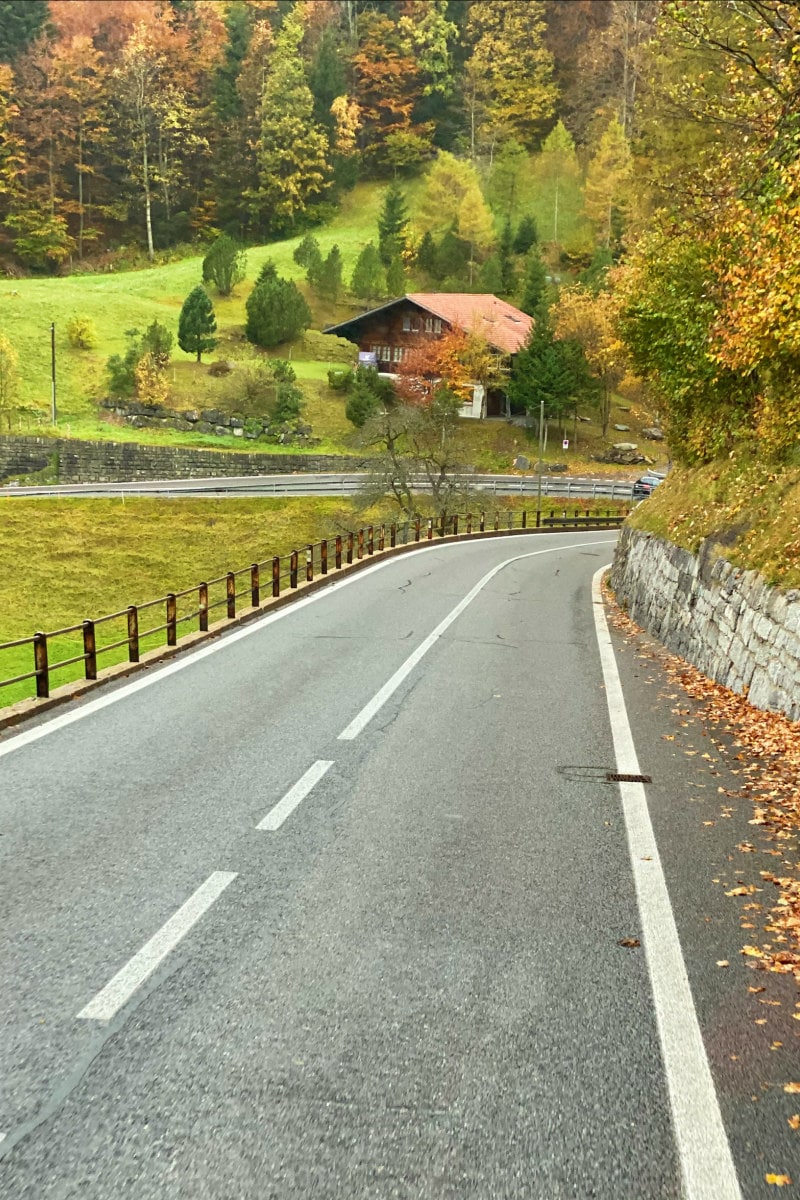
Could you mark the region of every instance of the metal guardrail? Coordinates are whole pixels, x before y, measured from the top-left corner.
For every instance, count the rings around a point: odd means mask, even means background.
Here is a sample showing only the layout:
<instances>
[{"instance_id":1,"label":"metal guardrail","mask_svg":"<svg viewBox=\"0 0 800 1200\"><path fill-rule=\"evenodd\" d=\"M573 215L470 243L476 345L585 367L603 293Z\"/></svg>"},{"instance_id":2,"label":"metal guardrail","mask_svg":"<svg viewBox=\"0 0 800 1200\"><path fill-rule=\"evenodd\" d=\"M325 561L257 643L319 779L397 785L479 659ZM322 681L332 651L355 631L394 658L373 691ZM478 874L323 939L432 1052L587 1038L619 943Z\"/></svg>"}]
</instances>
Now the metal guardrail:
<instances>
[{"instance_id":1,"label":"metal guardrail","mask_svg":"<svg viewBox=\"0 0 800 1200\"><path fill-rule=\"evenodd\" d=\"M142 640L164 633L167 647L178 646L178 626L196 620L199 633L209 632L209 613L224 607L223 621L235 621L241 600L246 597L251 611L299 586L301 581L310 582L321 576L388 549L449 536L476 536L516 529L619 528L629 510L572 514L551 512L506 511L503 521L497 511L487 524L486 513L443 514L438 518L417 518L412 522L371 525L311 544L282 556L275 556L200 583L190 588L53 631L39 631L28 637L0 644L0 653L31 645L33 653L33 670L8 678L0 678L0 689L29 680L36 680L36 698L49 698L53 673L82 661L86 680L97 680L101 656L125 646L129 663L139 663ZM50 661L50 647L54 639L81 633L84 652L54 662ZM116 622L125 632L106 644L98 645L98 628ZM142 630L141 614L156 608L165 619Z\"/></svg>"}]
</instances>

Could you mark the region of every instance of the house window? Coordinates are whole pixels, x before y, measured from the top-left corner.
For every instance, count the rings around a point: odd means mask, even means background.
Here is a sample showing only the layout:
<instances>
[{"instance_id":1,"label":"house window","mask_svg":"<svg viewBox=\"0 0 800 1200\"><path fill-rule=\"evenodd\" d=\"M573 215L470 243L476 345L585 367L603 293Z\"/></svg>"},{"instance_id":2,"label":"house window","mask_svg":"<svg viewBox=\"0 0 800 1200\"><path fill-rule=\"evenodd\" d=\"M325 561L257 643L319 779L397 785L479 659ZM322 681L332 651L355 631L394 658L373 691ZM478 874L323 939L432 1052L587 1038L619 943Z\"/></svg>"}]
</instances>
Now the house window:
<instances>
[{"instance_id":1,"label":"house window","mask_svg":"<svg viewBox=\"0 0 800 1200\"><path fill-rule=\"evenodd\" d=\"M441 334L442 330L442 322L440 318L435 318L433 324L434 334Z\"/></svg>"},{"instance_id":2,"label":"house window","mask_svg":"<svg viewBox=\"0 0 800 1200\"><path fill-rule=\"evenodd\" d=\"M425 333L433 333L433 318L429 317L425 317Z\"/></svg>"},{"instance_id":3,"label":"house window","mask_svg":"<svg viewBox=\"0 0 800 1200\"><path fill-rule=\"evenodd\" d=\"M400 346L395 346L393 350L393 361L397 363L401 362L403 357L403 350Z\"/></svg>"},{"instance_id":4,"label":"house window","mask_svg":"<svg viewBox=\"0 0 800 1200\"><path fill-rule=\"evenodd\" d=\"M381 357L382 361L391 361L391 347L387 346L382 347Z\"/></svg>"},{"instance_id":5,"label":"house window","mask_svg":"<svg viewBox=\"0 0 800 1200\"><path fill-rule=\"evenodd\" d=\"M402 328L405 333L411 331L411 320L410 315L404 315L402 321Z\"/></svg>"}]
</instances>

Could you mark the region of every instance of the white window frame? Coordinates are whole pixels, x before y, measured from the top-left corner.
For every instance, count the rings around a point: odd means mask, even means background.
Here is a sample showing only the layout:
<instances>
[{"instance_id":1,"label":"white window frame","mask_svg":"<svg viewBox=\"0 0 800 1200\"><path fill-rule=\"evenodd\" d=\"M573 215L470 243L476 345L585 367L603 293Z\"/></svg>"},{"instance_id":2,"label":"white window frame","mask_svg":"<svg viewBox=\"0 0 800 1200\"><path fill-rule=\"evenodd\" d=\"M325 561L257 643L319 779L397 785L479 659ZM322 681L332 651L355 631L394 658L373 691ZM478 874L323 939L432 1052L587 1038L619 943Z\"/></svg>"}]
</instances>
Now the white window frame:
<instances>
[{"instance_id":1,"label":"white window frame","mask_svg":"<svg viewBox=\"0 0 800 1200\"><path fill-rule=\"evenodd\" d=\"M412 327L411 326L411 318L409 314L405 314L402 319L402 326L403 332L410 332Z\"/></svg>"},{"instance_id":2,"label":"white window frame","mask_svg":"<svg viewBox=\"0 0 800 1200\"><path fill-rule=\"evenodd\" d=\"M425 317L425 333L433 333L433 317Z\"/></svg>"}]
</instances>

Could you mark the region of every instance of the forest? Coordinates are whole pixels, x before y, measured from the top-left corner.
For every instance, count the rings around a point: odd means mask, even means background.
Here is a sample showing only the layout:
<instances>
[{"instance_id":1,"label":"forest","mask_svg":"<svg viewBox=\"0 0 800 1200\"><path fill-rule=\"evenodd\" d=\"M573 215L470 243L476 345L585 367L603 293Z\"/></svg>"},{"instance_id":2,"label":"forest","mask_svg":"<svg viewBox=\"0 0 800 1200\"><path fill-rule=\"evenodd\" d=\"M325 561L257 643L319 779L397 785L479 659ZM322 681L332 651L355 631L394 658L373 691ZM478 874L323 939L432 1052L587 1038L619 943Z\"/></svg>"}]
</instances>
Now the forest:
<instances>
[{"instance_id":1,"label":"forest","mask_svg":"<svg viewBox=\"0 0 800 1200\"><path fill-rule=\"evenodd\" d=\"M418 203L395 242L381 247L385 269L401 284L409 270L444 290L493 290L537 311L536 341L517 371L522 390L555 393L565 362L553 360L554 343L577 344L596 387L607 397L626 375L642 378L665 409L673 453L686 462L710 460L745 442L778 459L796 453L800 423L800 302L798 245L800 16L796 4L770 0L271 0L19 0L0 9L0 260L9 276L97 271L168 251L198 254L222 234L250 246L324 228L357 181L374 180L417 191Z\"/></svg>"}]
</instances>

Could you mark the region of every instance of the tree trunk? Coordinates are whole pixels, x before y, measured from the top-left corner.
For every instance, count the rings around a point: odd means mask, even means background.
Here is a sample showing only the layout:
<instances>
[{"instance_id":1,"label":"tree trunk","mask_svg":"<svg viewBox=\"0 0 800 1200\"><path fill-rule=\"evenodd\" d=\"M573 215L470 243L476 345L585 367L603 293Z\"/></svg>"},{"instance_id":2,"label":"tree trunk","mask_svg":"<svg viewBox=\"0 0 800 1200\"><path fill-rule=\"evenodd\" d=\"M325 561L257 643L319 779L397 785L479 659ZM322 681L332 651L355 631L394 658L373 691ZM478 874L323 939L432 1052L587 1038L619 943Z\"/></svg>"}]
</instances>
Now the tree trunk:
<instances>
[{"instance_id":1,"label":"tree trunk","mask_svg":"<svg viewBox=\"0 0 800 1200\"><path fill-rule=\"evenodd\" d=\"M78 252L79 260L83 260L84 215L83 172L83 124L82 119L79 120L78 141L78 193L79 215L78 246Z\"/></svg>"},{"instance_id":2,"label":"tree trunk","mask_svg":"<svg viewBox=\"0 0 800 1200\"><path fill-rule=\"evenodd\" d=\"M142 158L146 224L148 251L148 258L152 262L154 258L154 253L151 212L151 200L149 178L149 170L147 148L147 138L146 129L142 120Z\"/></svg>"}]
</instances>

